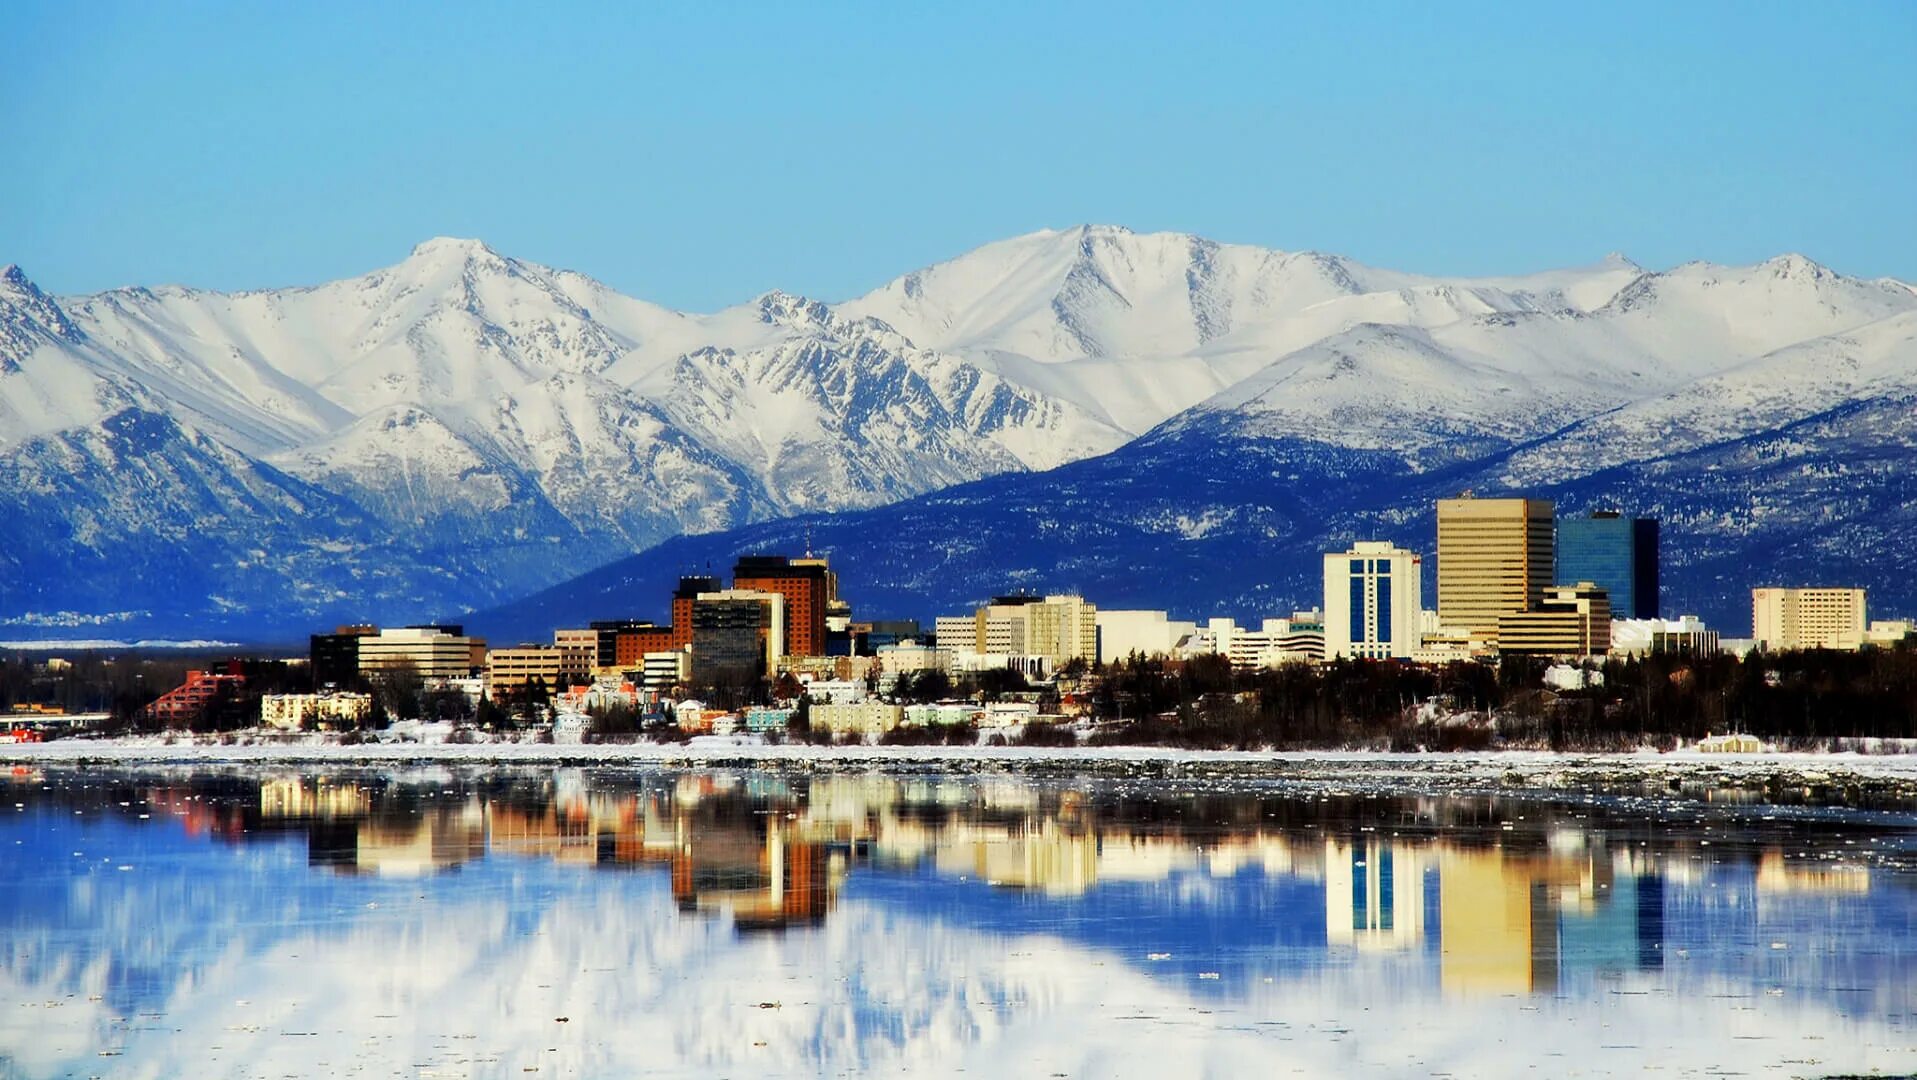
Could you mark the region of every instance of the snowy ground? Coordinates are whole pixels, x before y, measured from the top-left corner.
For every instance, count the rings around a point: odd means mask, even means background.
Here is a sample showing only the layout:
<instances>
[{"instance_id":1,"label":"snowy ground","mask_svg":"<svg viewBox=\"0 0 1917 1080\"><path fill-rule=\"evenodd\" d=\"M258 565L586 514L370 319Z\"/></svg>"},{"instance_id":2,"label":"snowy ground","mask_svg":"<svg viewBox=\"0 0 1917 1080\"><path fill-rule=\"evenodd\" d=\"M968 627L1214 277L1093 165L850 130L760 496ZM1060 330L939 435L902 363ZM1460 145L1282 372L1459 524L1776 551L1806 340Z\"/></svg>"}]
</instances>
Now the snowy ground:
<instances>
[{"instance_id":1,"label":"snowy ground","mask_svg":"<svg viewBox=\"0 0 1917 1080\"><path fill-rule=\"evenodd\" d=\"M607 745L396 743L337 745L312 741L250 744L188 743L145 737L0 745L0 764L370 764L435 762L489 764L803 768L823 770L1006 771L1042 773L1141 774L1257 778L1360 776L1374 780L1398 777L1443 781L1494 781L1508 786L1563 787L1595 782L1723 780L1815 785L1858 781L1917 794L1917 754L1806 753L1706 754L1697 752L1567 753L1512 751L1470 753L1391 753L1367 751L1214 751L1145 747L1059 748L1011 747L947 747L697 746L646 743Z\"/></svg>"}]
</instances>

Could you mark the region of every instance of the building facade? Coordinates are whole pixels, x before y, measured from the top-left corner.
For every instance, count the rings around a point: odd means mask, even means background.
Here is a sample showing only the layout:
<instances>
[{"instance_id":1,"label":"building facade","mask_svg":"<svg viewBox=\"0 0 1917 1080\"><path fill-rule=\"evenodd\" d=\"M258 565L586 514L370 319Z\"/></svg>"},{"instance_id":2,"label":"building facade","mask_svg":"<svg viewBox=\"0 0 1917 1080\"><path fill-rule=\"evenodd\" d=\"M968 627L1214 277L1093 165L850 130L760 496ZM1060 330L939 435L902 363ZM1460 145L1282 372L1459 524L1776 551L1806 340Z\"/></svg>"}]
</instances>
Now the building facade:
<instances>
[{"instance_id":1,"label":"building facade","mask_svg":"<svg viewBox=\"0 0 1917 1080\"><path fill-rule=\"evenodd\" d=\"M1324 656L1381 659L1411 657L1421 643L1420 620L1422 609L1422 558L1416 553L1383 541L1355 543L1349 550L1324 555Z\"/></svg>"},{"instance_id":2,"label":"building facade","mask_svg":"<svg viewBox=\"0 0 1917 1080\"><path fill-rule=\"evenodd\" d=\"M361 639L379 633L376 625L339 625L334 633L311 635L309 645L309 660L315 686L345 686L356 682L359 675L359 644Z\"/></svg>"},{"instance_id":3,"label":"building facade","mask_svg":"<svg viewBox=\"0 0 1917 1080\"><path fill-rule=\"evenodd\" d=\"M555 646L525 645L517 647L492 649L488 655L486 667L486 688L488 696L495 700L526 692L535 682L549 693L560 689L565 664L563 651Z\"/></svg>"},{"instance_id":4,"label":"building facade","mask_svg":"<svg viewBox=\"0 0 1917 1080\"><path fill-rule=\"evenodd\" d=\"M1771 651L1813 649L1856 650L1862 646L1866 627L1866 590L1854 588L1753 588L1753 636L1759 648Z\"/></svg>"},{"instance_id":5,"label":"building facade","mask_svg":"<svg viewBox=\"0 0 1917 1080\"><path fill-rule=\"evenodd\" d=\"M785 650L775 655L822 656L827 654L828 608L835 595L835 579L824 560L812 558L791 559L781 556L747 556L739 559L734 569L734 589L777 594L784 598Z\"/></svg>"},{"instance_id":6,"label":"building facade","mask_svg":"<svg viewBox=\"0 0 1917 1080\"><path fill-rule=\"evenodd\" d=\"M1556 524L1554 581L1558 583L1589 581L1605 589L1612 600L1613 611L1619 619L1649 620L1659 618L1659 522L1655 519L1625 517L1615 511L1597 511L1584 518L1560 518Z\"/></svg>"},{"instance_id":7,"label":"building facade","mask_svg":"<svg viewBox=\"0 0 1917 1080\"><path fill-rule=\"evenodd\" d=\"M691 681L701 686L746 685L770 675L778 657L785 655L785 597L778 593L733 589L699 595L693 603L691 613L692 633L690 667Z\"/></svg>"},{"instance_id":8,"label":"building facade","mask_svg":"<svg viewBox=\"0 0 1917 1080\"><path fill-rule=\"evenodd\" d=\"M431 625L390 629L360 639L358 644L359 672L370 678L382 678L404 671L411 671L423 679L462 678L483 667L484 640L464 636L462 627L455 625ZM476 663L476 651L483 655Z\"/></svg>"},{"instance_id":9,"label":"building facade","mask_svg":"<svg viewBox=\"0 0 1917 1080\"><path fill-rule=\"evenodd\" d=\"M145 720L165 726L189 725L203 719L223 694L231 696L244 689L246 678L237 672L222 674L190 669L183 684L162 695L143 709L140 713Z\"/></svg>"},{"instance_id":10,"label":"building facade","mask_svg":"<svg viewBox=\"0 0 1917 1080\"><path fill-rule=\"evenodd\" d=\"M1611 617L1608 593L1588 581L1572 585L1551 587L1532 610L1499 615L1497 637L1499 653L1582 657L1607 654L1610 648Z\"/></svg>"},{"instance_id":11,"label":"building facade","mask_svg":"<svg viewBox=\"0 0 1917 1080\"><path fill-rule=\"evenodd\" d=\"M261 721L263 726L284 730L300 730L313 727L333 729L358 728L371 714L372 696L364 693L336 692L321 694L268 694L261 697Z\"/></svg>"},{"instance_id":12,"label":"building facade","mask_svg":"<svg viewBox=\"0 0 1917 1080\"><path fill-rule=\"evenodd\" d=\"M838 734L880 735L899 727L903 719L903 707L870 699L859 703L811 705L809 709L809 723L812 729Z\"/></svg>"},{"instance_id":13,"label":"building facade","mask_svg":"<svg viewBox=\"0 0 1917 1080\"><path fill-rule=\"evenodd\" d=\"M1549 500L1460 498L1439 500L1437 507L1438 571L1438 615L1441 623L1483 643L1496 644L1500 616L1533 610L1551 584L1555 567L1553 505Z\"/></svg>"}]
</instances>

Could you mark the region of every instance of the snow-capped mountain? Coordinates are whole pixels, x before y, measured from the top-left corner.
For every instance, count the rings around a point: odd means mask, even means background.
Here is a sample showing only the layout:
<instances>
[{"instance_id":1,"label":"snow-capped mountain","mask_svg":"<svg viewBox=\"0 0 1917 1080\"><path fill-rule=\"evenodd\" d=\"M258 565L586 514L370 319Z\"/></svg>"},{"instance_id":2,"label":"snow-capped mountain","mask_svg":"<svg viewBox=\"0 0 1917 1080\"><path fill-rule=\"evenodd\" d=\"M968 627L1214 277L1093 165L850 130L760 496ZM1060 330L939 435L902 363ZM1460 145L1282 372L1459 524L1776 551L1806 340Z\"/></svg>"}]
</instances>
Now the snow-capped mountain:
<instances>
[{"instance_id":1,"label":"snow-capped mountain","mask_svg":"<svg viewBox=\"0 0 1917 1080\"><path fill-rule=\"evenodd\" d=\"M1048 573L1018 545L1079 544L1061 559L1087 580L1104 580L1098 561L1134 565L1124 545L1196 545L1226 573L1275 597L1321 539L1427 512L1401 502L1464 486L1561 490L1570 504L1624 492L1708 524L1716 510L1659 500L1656 484L1688 483L1686 469L1747 469L1769 499L1835 497L1729 450L1804 424L1818 429L1796 476L1838 475L1837 457L1899 462L1916 367L1917 292L1903 282L1851 279L1795 255L1744 268L1695 263L1656 273L1615 255L1587 267L1504 278L1446 279L1374 269L1343 258L1090 225L999 241L836 306L777 291L710 315L680 313L625 296L583 275L515 260L472 240L429 240L392 268L311 288L225 294L170 286L53 299L12 267L0 279L0 504L28 526L0 558L0 628L97 621L150 610L153 629L244 632L302 627L337 617L422 618L506 601L681 534L722 533L662 550L696 560L736 539L782 537L780 517L864 510L891 544L943 545L950 557L894 560L865 544L855 578L1004 573L1030 584ZM1032 531L993 535L994 498L1033 514ZM1700 524L1753 544L1765 530ZM1222 579L1194 566L1188 592Z\"/></svg>"}]
</instances>

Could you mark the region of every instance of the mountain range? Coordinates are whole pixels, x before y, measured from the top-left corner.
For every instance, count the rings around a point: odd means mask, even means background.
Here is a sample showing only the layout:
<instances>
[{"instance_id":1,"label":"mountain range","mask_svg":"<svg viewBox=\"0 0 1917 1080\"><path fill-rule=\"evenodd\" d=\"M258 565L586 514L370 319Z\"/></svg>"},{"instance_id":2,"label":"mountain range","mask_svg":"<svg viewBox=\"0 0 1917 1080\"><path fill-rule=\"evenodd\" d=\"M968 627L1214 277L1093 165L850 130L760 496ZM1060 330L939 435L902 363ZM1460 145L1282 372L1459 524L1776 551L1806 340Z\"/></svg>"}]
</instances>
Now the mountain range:
<instances>
[{"instance_id":1,"label":"mountain range","mask_svg":"<svg viewBox=\"0 0 1917 1080\"><path fill-rule=\"evenodd\" d=\"M1849 278L1794 254L1746 268L1697 263L1651 272L1617 255L1583 268L1504 278L1444 279L1375 269L1343 258L1088 225L994 243L834 305L776 291L711 315L681 313L625 296L581 274L524 263L469 240L428 240L393 268L315 287L226 294L171 286L53 298L13 266L0 275L0 510L15 524L0 557L0 632L8 637L125 635L290 638L332 621L457 617L499 636L541 637L556 623L659 611L671 576L748 551L816 547L832 554L851 598L870 614L928 615L1010 588L1082 588L1101 603L1257 616L1312 602L1321 547L1373 535L1430 551L1432 498L1460 491L1545 493L1569 512L1610 505L1665 520L1666 603L1742 633L1753 583L1866 584L1876 610L1917 608L1908 540L1917 523L1917 290L1900 281Z\"/></svg>"}]
</instances>

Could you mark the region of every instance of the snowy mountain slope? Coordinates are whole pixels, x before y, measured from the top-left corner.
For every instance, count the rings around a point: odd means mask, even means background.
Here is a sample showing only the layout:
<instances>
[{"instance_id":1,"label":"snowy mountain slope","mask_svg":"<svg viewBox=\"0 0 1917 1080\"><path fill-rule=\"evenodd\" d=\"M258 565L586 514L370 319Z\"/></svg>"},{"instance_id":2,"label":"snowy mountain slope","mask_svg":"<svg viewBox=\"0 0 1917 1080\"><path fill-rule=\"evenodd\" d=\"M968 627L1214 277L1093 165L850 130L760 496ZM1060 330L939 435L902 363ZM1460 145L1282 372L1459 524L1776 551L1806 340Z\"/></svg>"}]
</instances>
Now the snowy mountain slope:
<instances>
[{"instance_id":1,"label":"snowy mountain slope","mask_svg":"<svg viewBox=\"0 0 1917 1080\"><path fill-rule=\"evenodd\" d=\"M1615 254L1589 267L1514 277L1448 280L1376 270L1332 255L1275 252L1176 234L1140 235L1106 225L1007 240L908 275L838 308L843 313L878 317L923 346L990 366L1008 378L1092 410L1136 434L1306 349L1368 325L1422 330L1451 359L1439 362L1421 388L1440 389L1448 371L1486 365L1519 381L1547 384L1546 376L1586 375L1586 383L1618 383L1612 401L1663 392L1774 350L1915 309L1903 283L1850 279L1794 254L1742 269L1697 263L1654 274Z\"/></svg>"},{"instance_id":2,"label":"snowy mountain slope","mask_svg":"<svg viewBox=\"0 0 1917 1080\"><path fill-rule=\"evenodd\" d=\"M1166 609L1188 619L1224 614L1248 621L1321 604L1322 554L1358 539L1389 539L1426 555L1427 597L1436 571L1434 501L1470 488L1485 496L1513 493L1553 499L1562 515L1619 507L1663 521L1663 607L1667 615L1696 612L1729 637L1748 634L1751 587L1780 584L1837 584L1866 586L1875 617L1917 614L1917 583L1907 537L1917 533L1917 394L1905 392L1846 404L1724 442L1558 477L1552 484L1506 485L1512 451L1499 451L1417 473L1392 449L1355 449L1321 442L1172 423L1114 452L1044 473L1006 474L869 510L768 521L721 533L684 536L519 601L467 615L469 623L505 636L538 632L567 618L659 615L677 572L755 552L789 550L807 543L832 558L844 593L862 616L931 618L1012 590L1082 592L1104 607ZM1549 458L1554 436L1518 452Z\"/></svg>"},{"instance_id":3,"label":"snowy mountain slope","mask_svg":"<svg viewBox=\"0 0 1917 1080\"><path fill-rule=\"evenodd\" d=\"M1917 312L1906 312L1835 334L1796 343L1657 397L1643 399L1580 421L1546 444L1513 454L1501 476L1506 485L1548 484L1614 464L1673 456L1718 444L1733 443L1756 432L1778 428L1849 405L1917 396Z\"/></svg>"},{"instance_id":4,"label":"snowy mountain slope","mask_svg":"<svg viewBox=\"0 0 1917 1080\"><path fill-rule=\"evenodd\" d=\"M1125 545L1181 545L1209 560L1166 589L1233 588L1234 559L1270 560L1370 497L1419 498L1432 486L1566 485L1732 445L1818 416L1896 419L1887 402L1909 387L1917 291L1900 282L1850 279L1795 255L1740 269L1699 263L1652 273L1617 255L1583 268L1499 278L1447 279L1379 270L1341 258L1092 226L1002 240L835 306L776 291L713 314L683 314L622 295L586 276L511 259L473 240L429 240L392 268L316 287L227 294L165 286L56 301L11 267L0 279L0 491L33 514L16 565L60 566L67 534L98 536L99 603L148 587L142 546L178 540L148 520L140 501L225 525L195 535L192 549L206 566L278 567L284 582L250 569L220 595L236 626L306 624L324 604L351 595L368 618L411 618L523 595L676 535L721 531L787 514L864 510L941 491L1024 492L1029 531L953 533L928 516L902 535L975 553L971 563L906 556L900 571L969 581L1004 561L991 544L1045 545L1069 536L1088 546L1063 560L1094 578L1133 562ZM112 417L167 416L182 436L158 440L200 463L176 473L141 464L152 493L106 484L107 498L47 503L62 461L99 480ZM11 590L0 604L0 625L44 612ZM342 531L302 515L297 502L357 523ZM1153 469L1143 496L1108 470ZM991 513L983 504L930 500L940 514ZM341 554L332 570L291 555L322 547ZM1130 525L1100 524L1115 499ZM1418 511L1398 506L1377 519L1409 521ZM270 488L307 493L290 501L258 494ZM374 574L370 551L399 569Z\"/></svg>"}]
</instances>

